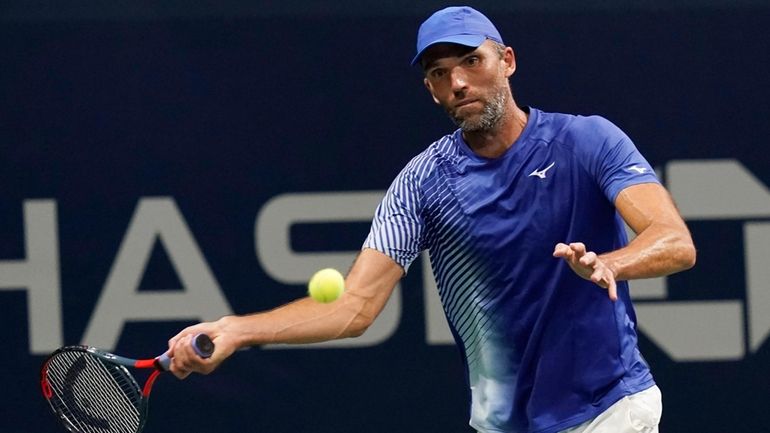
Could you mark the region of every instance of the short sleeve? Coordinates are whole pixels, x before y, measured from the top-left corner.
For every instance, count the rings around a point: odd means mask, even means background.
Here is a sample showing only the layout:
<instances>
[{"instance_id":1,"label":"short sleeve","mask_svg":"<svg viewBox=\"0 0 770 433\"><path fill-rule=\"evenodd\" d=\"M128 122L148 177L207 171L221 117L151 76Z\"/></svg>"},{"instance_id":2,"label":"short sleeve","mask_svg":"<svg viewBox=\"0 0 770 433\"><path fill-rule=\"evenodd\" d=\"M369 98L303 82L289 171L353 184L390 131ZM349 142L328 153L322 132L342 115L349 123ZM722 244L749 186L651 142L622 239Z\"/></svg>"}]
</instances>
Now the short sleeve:
<instances>
[{"instance_id":1,"label":"short sleeve","mask_svg":"<svg viewBox=\"0 0 770 433\"><path fill-rule=\"evenodd\" d=\"M376 210L369 233L362 248L371 248L379 251L390 257L400 265L406 273L409 266L424 248L423 243L424 224L421 214L421 196L417 179L406 169L396 177Z\"/></svg>"},{"instance_id":2,"label":"short sleeve","mask_svg":"<svg viewBox=\"0 0 770 433\"><path fill-rule=\"evenodd\" d=\"M587 118L590 122L586 129L590 136L583 140L583 144L587 143L588 147L583 149L586 158L585 165L594 177L604 194L610 202L614 203L617 196L623 189L633 185L645 183L660 183L653 169L647 160L643 157L629 137L616 126L609 121L598 116Z\"/></svg>"}]
</instances>

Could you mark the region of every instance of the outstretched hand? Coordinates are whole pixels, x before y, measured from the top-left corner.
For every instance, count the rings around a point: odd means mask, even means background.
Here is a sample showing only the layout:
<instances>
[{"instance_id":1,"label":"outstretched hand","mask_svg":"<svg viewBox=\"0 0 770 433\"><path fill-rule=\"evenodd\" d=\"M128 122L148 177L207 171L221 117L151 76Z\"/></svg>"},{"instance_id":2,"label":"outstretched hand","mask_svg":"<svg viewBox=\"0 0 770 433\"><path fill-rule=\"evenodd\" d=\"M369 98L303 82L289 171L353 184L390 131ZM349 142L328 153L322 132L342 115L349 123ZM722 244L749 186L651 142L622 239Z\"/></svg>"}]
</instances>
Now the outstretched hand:
<instances>
[{"instance_id":1,"label":"outstretched hand","mask_svg":"<svg viewBox=\"0 0 770 433\"><path fill-rule=\"evenodd\" d=\"M574 272L581 277L591 281L608 290L609 296L612 301L617 301L617 289L615 277L615 273L606 262L597 256L597 254L591 251L587 251L585 245L579 242L568 244L558 243L555 247L553 254L554 257L563 258Z\"/></svg>"}]
</instances>

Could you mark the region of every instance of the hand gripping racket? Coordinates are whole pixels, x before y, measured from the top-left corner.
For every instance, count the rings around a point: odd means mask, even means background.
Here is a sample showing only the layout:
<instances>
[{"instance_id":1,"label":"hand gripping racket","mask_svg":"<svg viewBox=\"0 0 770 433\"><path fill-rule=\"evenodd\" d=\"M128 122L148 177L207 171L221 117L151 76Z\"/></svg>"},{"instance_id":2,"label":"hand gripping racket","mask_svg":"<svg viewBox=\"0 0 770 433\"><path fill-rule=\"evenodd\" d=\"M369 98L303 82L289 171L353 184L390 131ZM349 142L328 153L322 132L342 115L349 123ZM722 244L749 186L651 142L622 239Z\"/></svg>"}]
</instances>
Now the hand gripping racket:
<instances>
[{"instance_id":1,"label":"hand gripping racket","mask_svg":"<svg viewBox=\"0 0 770 433\"><path fill-rule=\"evenodd\" d=\"M42 393L61 422L70 431L76 433L140 433L146 423L148 400L154 381L160 373L170 368L171 359L165 353L154 359L136 360L112 354L96 348L85 346L66 346L57 350L48 357L41 368L41 383ZM214 351L215 345L206 334L198 334L193 339L192 346L196 353L203 358L209 358ZM126 367L154 369L142 389Z\"/></svg>"}]
</instances>

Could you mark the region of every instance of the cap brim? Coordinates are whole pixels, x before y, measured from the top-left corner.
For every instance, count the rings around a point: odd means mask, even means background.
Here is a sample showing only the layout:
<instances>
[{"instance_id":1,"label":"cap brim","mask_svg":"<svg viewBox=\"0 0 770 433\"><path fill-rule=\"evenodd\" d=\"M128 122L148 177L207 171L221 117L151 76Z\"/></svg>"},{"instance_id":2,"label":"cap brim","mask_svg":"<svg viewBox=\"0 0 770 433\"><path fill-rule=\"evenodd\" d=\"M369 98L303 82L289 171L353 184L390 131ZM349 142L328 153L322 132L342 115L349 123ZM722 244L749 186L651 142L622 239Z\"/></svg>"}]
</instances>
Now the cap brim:
<instances>
[{"instance_id":1,"label":"cap brim","mask_svg":"<svg viewBox=\"0 0 770 433\"><path fill-rule=\"evenodd\" d=\"M423 54L426 50L434 45L441 43L452 43L475 48L483 44L487 37L483 35L461 35L446 36L431 42L421 49L413 59L411 63L412 66L416 65L420 60Z\"/></svg>"}]
</instances>

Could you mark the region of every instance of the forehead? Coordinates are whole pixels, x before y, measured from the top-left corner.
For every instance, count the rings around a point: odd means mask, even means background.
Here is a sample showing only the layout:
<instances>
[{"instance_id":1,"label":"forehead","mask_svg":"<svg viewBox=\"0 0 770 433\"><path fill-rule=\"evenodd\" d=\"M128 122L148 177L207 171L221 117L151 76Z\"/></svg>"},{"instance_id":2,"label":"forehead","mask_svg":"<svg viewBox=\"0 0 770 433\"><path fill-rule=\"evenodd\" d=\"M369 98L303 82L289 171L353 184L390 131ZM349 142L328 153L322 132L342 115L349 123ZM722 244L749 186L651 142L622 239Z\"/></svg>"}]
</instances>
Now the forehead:
<instances>
[{"instance_id":1,"label":"forehead","mask_svg":"<svg viewBox=\"0 0 770 433\"><path fill-rule=\"evenodd\" d=\"M473 47L452 43L440 43L433 45L426 49L421 58L421 64L424 70L433 65L440 60L448 58L458 58L474 52L486 55L490 55L495 52L495 41L487 40L477 47Z\"/></svg>"},{"instance_id":2,"label":"forehead","mask_svg":"<svg viewBox=\"0 0 770 433\"><path fill-rule=\"evenodd\" d=\"M433 45L426 49L421 58L421 63L424 69L438 61L445 58L451 58L460 57L477 50L482 47L476 48L458 44L450 43L439 43L434 45Z\"/></svg>"}]
</instances>

